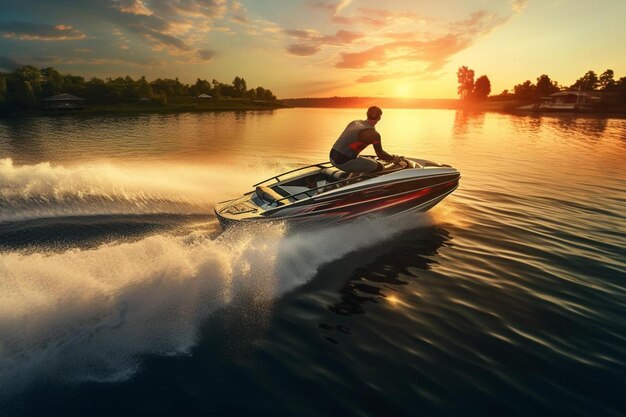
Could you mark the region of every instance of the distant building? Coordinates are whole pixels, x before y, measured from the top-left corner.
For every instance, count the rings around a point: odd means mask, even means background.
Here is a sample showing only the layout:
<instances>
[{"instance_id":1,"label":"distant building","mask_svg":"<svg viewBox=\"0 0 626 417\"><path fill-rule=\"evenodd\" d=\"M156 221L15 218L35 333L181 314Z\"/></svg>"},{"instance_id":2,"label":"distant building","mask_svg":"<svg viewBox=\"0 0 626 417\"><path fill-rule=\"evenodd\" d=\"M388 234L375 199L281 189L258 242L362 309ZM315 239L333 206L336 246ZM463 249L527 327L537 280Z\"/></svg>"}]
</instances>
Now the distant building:
<instances>
[{"instance_id":1,"label":"distant building","mask_svg":"<svg viewBox=\"0 0 626 417\"><path fill-rule=\"evenodd\" d=\"M201 100L206 99L212 99L212 96L207 94L201 94L196 97L196 98Z\"/></svg>"},{"instance_id":2,"label":"distant building","mask_svg":"<svg viewBox=\"0 0 626 417\"><path fill-rule=\"evenodd\" d=\"M81 109L85 107L85 99L67 93L63 93L54 96L48 97L42 100L43 104L43 108L47 110L62 110Z\"/></svg>"},{"instance_id":3,"label":"distant building","mask_svg":"<svg viewBox=\"0 0 626 417\"><path fill-rule=\"evenodd\" d=\"M568 90L552 94L548 97L541 97L539 103L519 107L518 110L529 111L556 112L581 112L597 110L600 105L602 100L602 96L600 92L592 91L582 91Z\"/></svg>"}]
</instances>

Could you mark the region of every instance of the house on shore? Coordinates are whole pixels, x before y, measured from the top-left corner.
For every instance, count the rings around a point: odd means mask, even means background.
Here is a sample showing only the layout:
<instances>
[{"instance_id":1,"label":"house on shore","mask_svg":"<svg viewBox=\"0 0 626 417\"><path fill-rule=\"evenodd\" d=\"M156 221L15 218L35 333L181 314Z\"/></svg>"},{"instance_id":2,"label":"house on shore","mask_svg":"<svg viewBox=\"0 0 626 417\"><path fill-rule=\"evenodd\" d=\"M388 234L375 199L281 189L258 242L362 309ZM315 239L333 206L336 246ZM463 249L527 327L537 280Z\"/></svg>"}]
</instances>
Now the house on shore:
<instances>
[{"instance_id":1,"label":"house on shore","mask_svg":"<svg viewBox=\"0 0 626 417\"><path fill-rule=\"evenodd\" d=\"M603 102L603 97L602 93L594 91L580 91L569 90L562 91L552 94L548 97L541 97L539 103L519 107L518 110L529 111L556 112L584 112L597 110Z\"/></svg>"},{"instance_id":2,"label":"house on shore","mask_svg":"<svg viewBox=\"0 0 626 417\"><path fill-rule=\"evenodd\" d=\"M206 100L214 98L210 95L206 94L201 94L197 96L196 99L201 100Z\"/></svg>"},{"instance_id":3,"label":"house on shore","mask_svg":"<svg viewBox=\"0 0 626 417\"><path fill-rule=\"evenodd\" d=\"M71 94L64 93L48 97L42 100L44 110L66 110L81 109L85 108L85 99L73 95Z\"/></svg>"}]
</instances>

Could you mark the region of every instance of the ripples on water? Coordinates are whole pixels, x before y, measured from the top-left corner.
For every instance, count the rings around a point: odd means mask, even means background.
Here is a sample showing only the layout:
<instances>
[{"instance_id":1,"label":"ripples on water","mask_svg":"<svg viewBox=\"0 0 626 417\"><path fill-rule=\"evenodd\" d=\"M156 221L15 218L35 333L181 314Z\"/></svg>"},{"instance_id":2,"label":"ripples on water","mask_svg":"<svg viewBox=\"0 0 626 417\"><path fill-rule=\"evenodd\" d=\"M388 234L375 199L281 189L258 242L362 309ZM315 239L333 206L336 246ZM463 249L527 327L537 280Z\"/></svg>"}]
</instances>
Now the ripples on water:
<instances>
[{"instance_id":1,"label":"ripples on water","mask_svg":"<svg viewBox=\"0 0 626 417\"><path fill-rule=\"evenodd\" d=\"M451 163L463 173L461 188L428 214L393 220L377 220L303 233L275 225L221 232L210 210L215 202L246 190L252 183L297 164L321 161L344 123L361 115L353 110L295 109L286 111L82 119L69 117L1 121L0 127L0 201L0 409L3 415L251 414L260 415L508 415L623 416L626 367L626 249L626 124L625 120L572 117L530 117L431 110L387 110L380 128L388 151Z\"/></svg>"}]
</instances>

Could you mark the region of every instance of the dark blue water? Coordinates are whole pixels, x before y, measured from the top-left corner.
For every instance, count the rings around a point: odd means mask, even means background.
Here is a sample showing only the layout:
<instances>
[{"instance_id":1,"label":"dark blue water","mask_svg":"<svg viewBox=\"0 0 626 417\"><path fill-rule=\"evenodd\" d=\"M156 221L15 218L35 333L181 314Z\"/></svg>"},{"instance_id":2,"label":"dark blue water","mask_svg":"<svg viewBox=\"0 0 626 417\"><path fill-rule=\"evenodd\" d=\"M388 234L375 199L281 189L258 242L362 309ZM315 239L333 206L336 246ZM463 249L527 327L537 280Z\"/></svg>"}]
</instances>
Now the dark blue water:
<instances>
[{"instance_id":1,"label":"dark blue water","mask_svg":"<svg viewBox=\"0 0 626 417\"><path fill-rule=\"evenodd\" d=\"M144 415L477 416L493 415L626 416L626 186L626 120L577 117L526 117L433 110L388 110L379 129L389 151L451 163L464 174L460 188L429 213L391 220L377 219L312 231L291 231L282 224L221 231L212 213L212 204L246 190L254 182L302 163L322 161L337 132L355 110L297 109L266 113L243 113L117 118L26 119L0 122L0 224L0 416ZM297 142L293 140L293 125L307 128Z\"/></svg>"}]
</instances>

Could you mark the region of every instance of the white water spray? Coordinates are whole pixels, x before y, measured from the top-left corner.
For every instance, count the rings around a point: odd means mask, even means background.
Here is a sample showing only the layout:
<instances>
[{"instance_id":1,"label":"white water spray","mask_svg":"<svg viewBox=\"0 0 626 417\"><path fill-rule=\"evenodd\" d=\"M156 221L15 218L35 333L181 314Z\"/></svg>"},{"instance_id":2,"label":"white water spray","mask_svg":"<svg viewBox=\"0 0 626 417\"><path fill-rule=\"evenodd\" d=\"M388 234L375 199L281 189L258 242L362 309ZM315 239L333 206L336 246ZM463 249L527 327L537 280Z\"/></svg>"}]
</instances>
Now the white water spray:
<instances>
[{"instance_id":1,"label":"white water spray","mask_svg":"<svg viewBox=\"0 0 626 417\"><path fill-rule=\"evenodd\" d=\"M268 167L234 167L215 165L204 166L182 165L135 166L129 167L113 165L109 163L86 164L73 167L55 166L45 163L17 166L9 159L1 159L0 164L0 222L15 221L46 217L124 214L153 214L158 213L199 214L210 213L215 202L232 197L247 190L255 179L271 175Z\"/></svg>"},{"instance_id":2,"label":"white water spray","mask_svg":"<svg viewBox=\"0 0 626 417\"><path fill-rule=\"evenodd\" d=\"M267 303L310 280L321 266L354 251L385 241L401 231L422 226L430 220L423 216L404 216L391 221L383 219L338 226L315 231L288 233L283 224L266 224L230 229L212 241L203 231L190 229L183 235L155 234L138 241L112 243L93 248L79 248L65 251L40 249L0 252L0 385L17 390L40 378L71 380L113 381L126 379L137 371L141 354L186 354L196 343L200 324L216 310L250 296ZM215 201L249 187L253 179L272 175L262 170L236 170L223 167L193 167L127 168L110 165L83 165L71 168L42 164L16 167L7 159L0 162L0 221L13 221L41 216L89 215L127 213L157 213L169 210L175 213L207 212Z\"/></svg>"}]
</instances>

